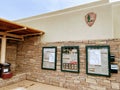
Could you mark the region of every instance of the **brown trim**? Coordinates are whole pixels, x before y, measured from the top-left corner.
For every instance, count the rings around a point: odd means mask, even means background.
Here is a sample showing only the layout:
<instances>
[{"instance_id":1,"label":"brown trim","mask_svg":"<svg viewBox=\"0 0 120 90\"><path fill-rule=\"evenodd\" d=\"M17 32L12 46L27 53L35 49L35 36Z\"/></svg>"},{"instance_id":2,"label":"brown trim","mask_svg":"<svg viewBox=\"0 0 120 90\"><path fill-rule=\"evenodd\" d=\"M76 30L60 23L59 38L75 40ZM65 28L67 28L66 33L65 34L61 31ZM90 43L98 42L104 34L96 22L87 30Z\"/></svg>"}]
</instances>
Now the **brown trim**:
<instances>
[{"instance_id":1,"label":"brown trim","mask_svg":"<svg viewBox=\"0 0 120 90\"><path fill-rule=\"evenodd\" d=\"M5 35L16 39L20 38L18 39L23 39L24 37L36 35L42 35L45 33L43 31L35 29L30 27L15 23L15 22L10 21L0 18L0 35Z\"/></svg>"},{"instance_id":2,"label":"brown trim","mask_svg":"<svg viewBox=\"0 0 120 90\"><path fill-rule=\"evenodd\" d=\"M22 30L26 30L27 28L28 27L24 27L22 28L14 29L6 31L7 32L13 32Z\"/></svg>"}]
</instances>

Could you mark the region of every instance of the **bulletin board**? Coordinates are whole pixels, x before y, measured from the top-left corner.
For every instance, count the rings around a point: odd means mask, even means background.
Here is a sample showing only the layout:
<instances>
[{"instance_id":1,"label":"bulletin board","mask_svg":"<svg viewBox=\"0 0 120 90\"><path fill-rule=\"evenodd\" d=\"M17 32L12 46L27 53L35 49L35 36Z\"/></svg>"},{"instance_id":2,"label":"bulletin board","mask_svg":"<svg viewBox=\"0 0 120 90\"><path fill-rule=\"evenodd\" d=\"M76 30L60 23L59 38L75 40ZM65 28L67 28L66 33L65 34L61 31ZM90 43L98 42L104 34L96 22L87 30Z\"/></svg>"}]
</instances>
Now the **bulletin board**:
<instances>
[{"instance_id":1,"label":"bulletin board","mask_svg":"<svg viewBox=\"0 0 120 90\"><path fill-rule=\"evenodd\" d=\"M43 69L56 70L57 54L57 47L43 47L42 50L42 66L41 64L42 68Z\"/></svg>"},{"instance_id":2,"label":"bulletin board","mask_svg":"<svg viewBox=\"0 0 120 90\"><path fill-rule=\"evenodd\" d=\"M106 45L107 46L86 46L86 72L87 74L96 75L106 76L110 76L110 47Z\"/></svg>"},{"instance_id":3,"label":"bulletin board","mask_svg":"<svg viewBox=\"0 0 120 90\"><path fill-rule=\"evenodd\" d=\"M61 48L61 71L69 72L73 72L78 73L79 71L79 47L77 46L64 46L62 47Z\"/></svg>"}]
</instances>

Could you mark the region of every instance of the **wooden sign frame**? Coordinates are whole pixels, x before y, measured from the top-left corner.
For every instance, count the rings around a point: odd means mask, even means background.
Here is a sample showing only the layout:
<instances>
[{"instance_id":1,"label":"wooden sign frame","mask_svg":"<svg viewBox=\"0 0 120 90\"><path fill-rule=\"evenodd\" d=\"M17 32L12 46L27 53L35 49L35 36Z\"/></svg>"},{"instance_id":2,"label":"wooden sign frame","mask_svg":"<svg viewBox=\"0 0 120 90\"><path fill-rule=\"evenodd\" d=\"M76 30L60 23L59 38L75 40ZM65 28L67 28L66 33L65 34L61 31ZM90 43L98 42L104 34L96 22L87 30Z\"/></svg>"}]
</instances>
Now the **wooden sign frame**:
<instances>
[{"instance_id":1,"label":"wooden sign frame","mask_svg":"<svg viewBox=\"0 0 120 90\"><path fill-rule=\"evenodd\" d=\"M79 72L79 46L64 46L62 47L61 48L61 71L68 72L80 73Z\"/></svg>"},{"instance_id":2,"label":"wooden sign frame","mask_svg":"<svg viewBox=\"0 0 120 90\"><path fill-rule=\"evenodd\" d=\"M57 47L53 46L54 47L43 47L42 50L42 63L41 68L43 69L52 70L56 70L57 56Z\"/></svg>"},{"instance_id":3,"label":"wooden sign frame","mask_svg":"<svg viewBox=\"0 0 120 90\"><path fill-rule=\"evenodd\" d=\"M107 44L106 46L86 46L86 73L92 75L109 76L107 77L110 77L111 76L110 71L111 66L110 65L110 48Z\"/></svg>"}]
</instances>

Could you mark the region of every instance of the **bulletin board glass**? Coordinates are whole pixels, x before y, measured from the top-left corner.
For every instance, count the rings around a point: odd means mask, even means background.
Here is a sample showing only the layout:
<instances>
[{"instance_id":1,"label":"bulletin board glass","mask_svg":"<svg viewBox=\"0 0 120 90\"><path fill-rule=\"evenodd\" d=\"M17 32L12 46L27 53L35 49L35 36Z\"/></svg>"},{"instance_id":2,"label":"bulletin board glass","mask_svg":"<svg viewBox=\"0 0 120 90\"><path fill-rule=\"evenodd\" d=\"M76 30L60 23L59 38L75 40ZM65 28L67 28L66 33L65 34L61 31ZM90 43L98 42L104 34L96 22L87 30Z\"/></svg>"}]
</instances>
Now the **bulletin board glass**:
<instances>
[{"instance_id":1,"label":"bulletin board glass","mask_svg":"<svg viewBox=\"0 0 120 90\"><path fill-rule=\"evenodd\" d=\"M110 78L110 47L106 45L107 46L86 46L86 73L89 74L94 75L109 76Z\"/></svg>"},{"instance_id":2,"label":"bulletin board glass","mask_svg":"<svg viewBox=\"0 0 120 90\"><path fill-rule=\"evenodd\" d=\"M61 47L61 71L70 72L80 73L79 72L79 47L77 46L65 46Z\"/></svg>"},{"instance_id":3,"label":"bulletin board glass","mask_svg":"<svg viewBox=\"0 0 120 90\"><path fill-rule=\"evenodd\" d=\"M42 68L43 69L56 70L57 54L57 47L43 47L42 50L42 66L41 64Z\"/></svg>"}]
</instances>

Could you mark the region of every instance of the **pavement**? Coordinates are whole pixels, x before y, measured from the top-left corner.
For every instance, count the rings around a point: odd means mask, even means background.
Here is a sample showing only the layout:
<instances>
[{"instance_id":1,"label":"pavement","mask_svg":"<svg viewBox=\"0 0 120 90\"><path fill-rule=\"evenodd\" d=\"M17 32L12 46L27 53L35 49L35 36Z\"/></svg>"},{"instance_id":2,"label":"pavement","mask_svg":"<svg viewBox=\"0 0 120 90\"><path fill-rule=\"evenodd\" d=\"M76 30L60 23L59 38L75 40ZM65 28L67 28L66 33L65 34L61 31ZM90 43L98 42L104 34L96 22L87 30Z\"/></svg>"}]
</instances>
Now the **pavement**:
<instances>
[{"instance_id":1,"label":"pavement","mask_svg":"<svg viewBox=\"0 0 120 90\"><path fill-rule=\"evenodd\" d=\"M49 85L44 84L32 81L25 80L23 81L18 82L14 84L13 84L0 88L0 90L69 90L71 89L67 89L55 86Z\"/></svg>"}]
</instances>

